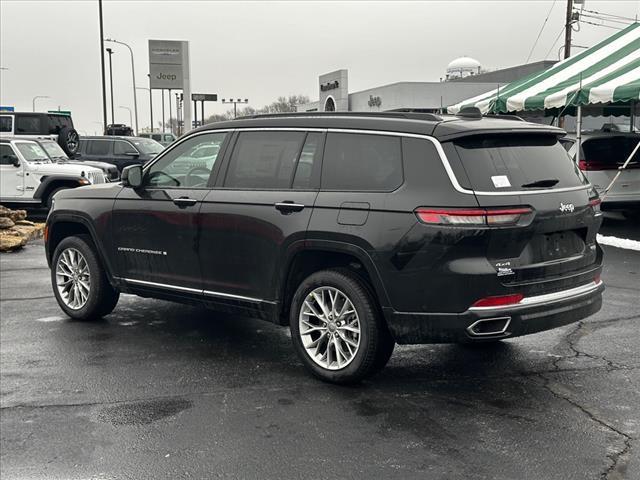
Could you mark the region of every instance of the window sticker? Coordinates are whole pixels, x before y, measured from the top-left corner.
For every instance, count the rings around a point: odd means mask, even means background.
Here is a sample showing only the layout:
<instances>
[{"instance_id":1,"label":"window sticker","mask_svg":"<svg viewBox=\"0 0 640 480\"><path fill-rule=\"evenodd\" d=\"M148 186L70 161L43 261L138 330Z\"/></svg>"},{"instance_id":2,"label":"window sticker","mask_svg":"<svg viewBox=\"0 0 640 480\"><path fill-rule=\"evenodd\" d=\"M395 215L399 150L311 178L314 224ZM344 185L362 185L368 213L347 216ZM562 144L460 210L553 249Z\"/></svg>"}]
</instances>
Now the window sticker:
<instances>
[{"instance_id":1,"label":"window sticker","mask_svg":"<svg viewBox=\"0 0 640 480\"><path fill-rule=\"evenodd\" d=\"M496 176L492 176L491 179L495 188L504 188L511 187L510 181L506 175L500 175Z\"/></svg>"}]
</instances>

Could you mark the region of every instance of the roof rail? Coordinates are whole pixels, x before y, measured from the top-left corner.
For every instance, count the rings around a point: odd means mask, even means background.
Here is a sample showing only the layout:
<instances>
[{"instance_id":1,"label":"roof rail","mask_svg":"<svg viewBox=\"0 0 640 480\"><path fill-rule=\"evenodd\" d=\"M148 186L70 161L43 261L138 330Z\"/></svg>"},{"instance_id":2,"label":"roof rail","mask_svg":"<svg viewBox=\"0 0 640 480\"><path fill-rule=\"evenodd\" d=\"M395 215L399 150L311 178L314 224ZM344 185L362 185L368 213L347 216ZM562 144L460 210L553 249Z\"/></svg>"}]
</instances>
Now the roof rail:
<instances>
[{"instance_id":1,"label":"roof rail","mask_svg":"<svg viewBox=\"0 0 640 480\"><path fill-rule=\"evenodd\" d=\"M364 117L403 118L404 119L430 121L442 121L443 119L437 115L430 113L415 112L407 110L406 112L400 111L365 112L350 111L348 112L298 112L276 113L258 114L239 117L237 119L250 119L282 117L302 117L325 116L338 116L349 117L349 116Z\"/></svg>"}]
</instances>

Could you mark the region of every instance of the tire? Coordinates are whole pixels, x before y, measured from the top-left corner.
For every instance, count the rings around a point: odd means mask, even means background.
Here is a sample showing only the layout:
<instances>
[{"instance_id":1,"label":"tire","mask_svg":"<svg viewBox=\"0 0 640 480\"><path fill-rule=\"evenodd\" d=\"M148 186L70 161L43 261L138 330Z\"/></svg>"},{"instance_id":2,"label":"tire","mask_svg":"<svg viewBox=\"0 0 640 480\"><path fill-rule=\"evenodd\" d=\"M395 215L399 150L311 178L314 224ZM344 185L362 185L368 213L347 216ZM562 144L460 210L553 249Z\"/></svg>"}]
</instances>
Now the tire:
<instances>
[{"instance_id":1,"label":"tire","mask_svg":"<svg viewBox=\"0 0 640 480\"><path fill-rule=\"evenodd\" d=\"M98 319L112 312L119 300L119 292L111 286L89 235L78 235L65 238L58 245L54 251L51 272L52 289L60 307L70 318L80 320L91 320ZM77 290L73 289L74 282L72 274L75 257L80 274L76 274L77 282ZM67 289L65 295L63 287L57 284L71 282L71 287ZM84 263L79 259L78 254L84 259ZM73 302L74 297L78 302ZM89 285L85 289L84 285Z\"/></svg>"},{"instance_id":2,"label":"tire","mask_svg":"<svg viewBox=\"0 0 640 480\"><path fill-rule=\"evenodd\" d=\"M50 210L53 205L53 198L55 194L62 190L68 189L69 187L61 186L63 187L58 187L53 189L48 195L43 203L46 208Z\"/></svg>"},{"instance_id":3,"label":"tire","mask_svg":"<svg viewBox=\"0 0 640 480\"><path fill-rule=\"evenodd\" d=\"M62 127L58 134L58 143L60 146L71 159L77 152L79 148L79 136L78 132L74 129L67 127Z\"/></svg>"},{"instance_id":4,"label":"tire","mask_svg":"<svg viewBox=\"0 0 640 480\"><path fill-rule=\"evenodd\" d=\"M394 348L394 342L384 322L378 306L368 286L357 274L345 269L333 269L316 272L305 279L299 286L293 298L290 312L290 329L294 349L305 366L312 374L323 381L339 384L349 384L358 382L371 375L385 366ZM346 309L346 313L341 317L334 314ZM321 307L317 297L323 301L325 309ZM313 315L311 306L320 316ZM336 304L331 308L332 300ZM354 330L360 331L357 336Z\"/></svg>"}]
</instances>

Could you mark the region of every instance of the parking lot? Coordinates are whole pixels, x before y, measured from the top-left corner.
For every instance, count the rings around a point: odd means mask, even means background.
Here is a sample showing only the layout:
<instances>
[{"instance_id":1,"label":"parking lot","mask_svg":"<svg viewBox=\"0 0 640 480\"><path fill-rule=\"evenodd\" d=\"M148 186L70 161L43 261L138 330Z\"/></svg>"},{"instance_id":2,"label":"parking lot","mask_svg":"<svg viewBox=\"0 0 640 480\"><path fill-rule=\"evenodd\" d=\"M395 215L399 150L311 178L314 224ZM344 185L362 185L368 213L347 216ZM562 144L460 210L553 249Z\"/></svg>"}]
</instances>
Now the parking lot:
<instances>
[{"instance_id":1,"label":"parking lot","mask_svg":"<svg viewBox=\"0 0 640 480\"><path fill-rule=\"evenodd\" d=\"M80 323L64 318L52 295L42 242L0 257L1 283L1 478L285 478L640 479L640 309L640 252L605 246L606 262L603 277L607 285L603 310L587 321L528 337L506 341L492 347L436 345L398 347L384 372L354 388L326 385L309 377L293 352L287 330L258 320L226 316L162 301L123 296L115 311L99 323ZM640 240L640 227L609 218L601 233Z\"/></svg>"}]
</instances>

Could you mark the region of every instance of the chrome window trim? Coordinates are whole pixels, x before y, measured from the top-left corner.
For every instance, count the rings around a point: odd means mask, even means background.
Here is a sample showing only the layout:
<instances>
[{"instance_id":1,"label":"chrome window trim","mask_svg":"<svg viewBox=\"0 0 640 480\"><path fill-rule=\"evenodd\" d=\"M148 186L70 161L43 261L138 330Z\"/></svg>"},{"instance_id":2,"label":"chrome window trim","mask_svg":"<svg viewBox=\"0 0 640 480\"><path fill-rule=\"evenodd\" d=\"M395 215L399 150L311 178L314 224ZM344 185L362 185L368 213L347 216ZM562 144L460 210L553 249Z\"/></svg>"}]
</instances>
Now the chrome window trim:
<instances>
[{"instance_id":1,"label":"chrome window trim","mask_svg":"<svg viewBox=\"0 0 640 480\"><path fill-rule=\"evenodd\" d=\"M175 285L161 283L128 278L120 277L115 277L119 280L136 285L148 286L167 289L199 294L201 295L218 297L244 301L254 303L275 303L266 300L245 296L213 291L183 287Z\"/></svg>"},{"instance_id":2,"label":"chrome window trim","mask_svg":"<svg viewBox=\"0 0 640 480\"><path fill-rule=\"evenodd\" d=\"M186 136L172 143L170 147L159 154L142 168L144 172L174 148L186 140L198 135L229 132L256 131L297 131L331 133L348 133L381 135L423 139L429 141L434 145L451 183L455 190L462 194L484 196L509 196L530 195L567 192L592 189L592 184L569 187L534 190L520 190L496 192L469 190L461 186L442 147L440 141L430 135L380 130L369 130L345 128L291 127L239 127L237 128L211 129Z\"/></svg>"},{"instance_id":3,"label":"chrome window trim","mask_svg":"<svg viewBox=\"0 0 640 480\"><path fill-rule=\"evenodd\" d=\"M524 297L519 303L515 304L500 306L478 307L470 307L467 311L472 312L499 311L522 307L529 307L543 305L580 297L592 293L602 286L603 283L601 279L598 283L594 281L581 286L557 292L528 297Z\"/></svg>"}]
</instances>

